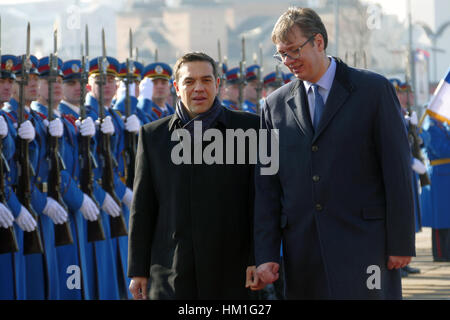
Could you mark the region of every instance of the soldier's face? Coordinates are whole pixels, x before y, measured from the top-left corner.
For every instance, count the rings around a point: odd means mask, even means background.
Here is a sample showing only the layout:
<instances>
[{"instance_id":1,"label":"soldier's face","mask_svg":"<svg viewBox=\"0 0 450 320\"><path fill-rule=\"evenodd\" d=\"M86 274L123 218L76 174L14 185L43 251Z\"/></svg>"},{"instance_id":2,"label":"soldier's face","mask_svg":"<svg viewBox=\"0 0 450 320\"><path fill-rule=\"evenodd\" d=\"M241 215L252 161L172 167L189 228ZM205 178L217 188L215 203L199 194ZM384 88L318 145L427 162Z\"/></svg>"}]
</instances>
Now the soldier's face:
<instances>
[{"instance_id":1,"label":"soldier's face","mask_svg":"<svg viewBox=\"0 0 450 320\"><path fill-rule=\"evenodd\" d=\"M413 103L413 93L411 92L401 91L403 92L397 92L397 94L401 107L406 108L408 107L408 101L410 105L411 104ZM408 99L408 94L409 96L409 102Z\"/></svg>"},{"instance_id":2,"label":"soldier's face","mask_svg":"<svg viewBox=\"0 0 450 320\"><path fill-rule=\"evenodd\" d=\"M80 82L77 80L70 80L63 83L63 98L70 103L77 105L78 105L80 100L81 90Z\"/></svg>"},{"instance_id":3,"label":"soldier's face","mask_svg":"<svg viewBox=\"0 0 450 320\"><path fill-rule=\"evenodd\" d=\"M219 78L215 78L212 65L206 61L185 62L178 71L178 79L173 82L178 96L181 100L192 118L199 114L206 112L211 108L218 91L220 79Z\"/></svg>"},{"instance_id":4,"label":"soldier's face","mask_svg":"<svg viewBox=\"0 0 450 320\"><path fill-rule=\"evenodd\" d=\"M57 105L62 100L63 96L62 84L63 82L62 77L58 76L56 79L56 81L52 83L53 89L52 99L53 103ZM48 97L49 84L47 80L48 79L39 79L39 96L43 98L44 100L48 101L49 95Z\"/></svg>"},{"instance_id":5,"label":"soldier's face","mask_svg":"<svg viewBox=\"0 0 450 320\"><path fill-rule=\"evenodd\" d=\"M107 75L106 80L106 82L103 86L103 95L104 101L111 101L115 95L118 87L117 88L117 83L115 77L112 75ZM98 75L92 75L89 79L89 83L90 89L96 99L98 99L99 98L100 86L96 83Z\"/></svg>"},{"instance_id":6,"label":"soldier's face","mask_svg":"<svg viewBox=\"0 0 450 320\"><path fill-rule=\"evenodd\" d=\"M255 80L248 82L244 89L244 99L251 100L255 100L257 99L257 95L256 91L257 85L258 85L256 80Z\"/></svg>"},{"instance_id":7,"label":"soldier's face","mask_svg":"<svg viewBox=\"0 0 450 320\"><path fill-rule=\"evenodd\" d=\"M26 86L24 86L24 97L25 101L32 101L37 100L38 96L39 80L38 76L34 74L30 74L28 77L28 81ZM21 78L20 76L16 76L17 81L14 83L13 90L13 95L17 97L18 98L20 93L19 90L19 84L16 82L22 79Z\"/></svg>"},{"instance_id":8,"label":"soldier's face","mask_svg":"<svg viewBox=\"0 0 450 320\"><path fill-rule=\"evenodd\" d=\"M239 99L239 85L237 84L227 84L226 87L225 91L224 98L237 103Z\"/></svg>"},{"instance_id":9,"label":"soldier's face","mask_svg":"<svg viewBox=\"0 0 450 320\"><path fill-rule=\"evenodd\" d=\"M153 99L164 100L168 98L170 94L170 84L168 80L162 79L154 79L152 80L153 84Z\"/></svg>"},{"instance_id":10,"label":"soldier's face","mask_svg":"<svg viewBox=\"0 0 450 320\"><path fill-rule=\"evenodd\" d=\"M13 92L13 88L14 80L12 79L0 79L0 102L5 102L9 101L11 97Z\"/></svg>"}]
</instances>

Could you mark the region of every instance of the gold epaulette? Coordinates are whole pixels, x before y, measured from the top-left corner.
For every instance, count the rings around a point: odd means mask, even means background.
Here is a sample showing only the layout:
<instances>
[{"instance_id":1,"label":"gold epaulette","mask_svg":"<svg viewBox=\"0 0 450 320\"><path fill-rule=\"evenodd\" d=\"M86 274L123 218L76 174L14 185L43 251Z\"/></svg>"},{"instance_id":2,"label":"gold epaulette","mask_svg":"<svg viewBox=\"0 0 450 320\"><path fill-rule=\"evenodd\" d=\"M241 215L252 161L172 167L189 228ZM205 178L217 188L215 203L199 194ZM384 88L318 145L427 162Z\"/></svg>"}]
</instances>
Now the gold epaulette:
<instances>
[{"instance_id":1,"label":"gold epaulette","mask_svg":"<svg viewBox=\"0 0 450 320\"><path fill-rule=\"evenodd\" d=\"M430 160L430 162L431 166L435 166L439 165L450 164L450 158L444 158L440 159Z\"/></svg>"}]
</instances>

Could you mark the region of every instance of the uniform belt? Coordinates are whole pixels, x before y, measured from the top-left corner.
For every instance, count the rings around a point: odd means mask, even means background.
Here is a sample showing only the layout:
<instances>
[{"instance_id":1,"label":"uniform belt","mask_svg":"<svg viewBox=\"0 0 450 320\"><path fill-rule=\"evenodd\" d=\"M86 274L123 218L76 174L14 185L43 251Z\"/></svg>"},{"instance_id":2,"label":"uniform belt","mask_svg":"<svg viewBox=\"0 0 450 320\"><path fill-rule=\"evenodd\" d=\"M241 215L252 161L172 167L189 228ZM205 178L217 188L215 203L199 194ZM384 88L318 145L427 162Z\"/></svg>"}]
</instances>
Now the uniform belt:
<instances>
[{"instance_id":1,"label":"uniform belt","mask_svg":"<svg viewBox=\"0 0 450 320\"><path fill-rule=\"evenodd\" d=\"M45 182L41 183L37 183L36 185L39 190L44 193L47 193L48 191L48 184Z\"/></svg>"},{"instance_id":2,"label":"uniform belt","mask_svg":"<svg viewBox=\"0 0 450 320\"><path fill-rule=\"evenodd\" d=\"M440 159L430 160L430 162L431 166L435 166L439 165L450 164L450 158L444 158Z\"/></svg>"}]
</instances>

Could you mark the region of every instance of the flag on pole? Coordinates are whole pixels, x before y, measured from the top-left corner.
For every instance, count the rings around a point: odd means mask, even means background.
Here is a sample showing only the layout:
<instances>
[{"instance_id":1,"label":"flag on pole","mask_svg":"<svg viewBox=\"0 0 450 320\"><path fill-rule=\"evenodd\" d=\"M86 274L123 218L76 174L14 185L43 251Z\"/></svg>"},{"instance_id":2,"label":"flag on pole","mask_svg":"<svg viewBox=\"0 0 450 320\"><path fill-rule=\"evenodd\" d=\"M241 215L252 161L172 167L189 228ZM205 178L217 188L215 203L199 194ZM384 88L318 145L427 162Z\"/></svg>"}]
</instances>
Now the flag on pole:
<instances>
[{"instance_id":1,"label":"flag on pole","mask_svg":"<svg viewBox=\"0 0 450 320\"><path fill-rule=\"evenodd\" d=\"M442 122L446 122L450 125L450 69L449 69L445 78L441 80L432 97L429 105L427 109L427 114L436 119Z\"/></svg>"}]
</instances>

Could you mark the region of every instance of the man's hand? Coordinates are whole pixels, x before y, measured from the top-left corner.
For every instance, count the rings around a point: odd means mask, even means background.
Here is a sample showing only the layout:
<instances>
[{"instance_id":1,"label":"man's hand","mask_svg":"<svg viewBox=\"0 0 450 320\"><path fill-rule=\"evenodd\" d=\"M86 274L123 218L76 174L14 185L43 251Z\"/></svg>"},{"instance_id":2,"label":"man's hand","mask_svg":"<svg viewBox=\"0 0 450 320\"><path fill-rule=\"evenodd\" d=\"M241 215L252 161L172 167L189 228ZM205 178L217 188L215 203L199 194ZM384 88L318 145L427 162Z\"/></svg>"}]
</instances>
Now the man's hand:
<instances>
[{"instance_id":1,"label":"man's hand","mask_svg":"<svg viewBox=\"0 0 450 320\"><path fill-rule=\"evenodd\" d=\"M265 285L270 284L276 281L279 277L279 264L274 262L269 262L262 264L257 267L256 273L260 281L264 282Z\"/></svg>"},{"instance_id":2,"label":"man's hand","mask_svg":"<svg viewBox=\"0 0 450 320\"><path fill-rule=\"evenodd\" d=\"M129 289L132 295L134 300L146 300L148 299L147 294L147 290L148 278L144 277L133 277L130 283Z\"/></svg>"},{"instance_id":3,"label":"man's hand","mask_svg":"<svg viewBox=\"0 0 450 320\"><path fill-rule=\"evenodd\" d=\"M389 256L387 265L389 270L402 268L408 265L411 261L412 257L408 256Z\"/></svg>"},{"instance_id":4,"label":"man's hand","mask_svg":"<svg viewBox=\"0 0 450 320\"><path fill-rule=\"evenodd\" d=\"M248 266L246 270L246 283L244 287L249 288L253 291L260 290L264 288L266 284L262 282L259 278L256 273L256 266Z\"/></svg>"}]
</instances>

